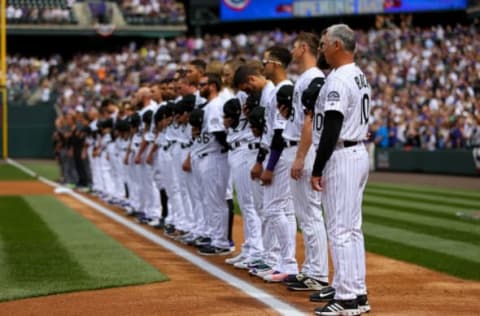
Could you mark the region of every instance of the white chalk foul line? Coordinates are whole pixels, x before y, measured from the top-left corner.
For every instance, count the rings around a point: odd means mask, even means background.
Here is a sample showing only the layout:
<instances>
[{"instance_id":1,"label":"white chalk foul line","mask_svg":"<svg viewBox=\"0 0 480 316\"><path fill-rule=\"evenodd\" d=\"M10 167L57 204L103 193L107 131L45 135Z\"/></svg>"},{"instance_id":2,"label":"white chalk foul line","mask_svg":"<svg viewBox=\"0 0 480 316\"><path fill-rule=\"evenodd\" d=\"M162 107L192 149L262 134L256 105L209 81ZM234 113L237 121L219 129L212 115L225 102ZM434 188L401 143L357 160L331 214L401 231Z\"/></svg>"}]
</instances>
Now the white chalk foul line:
<instances>
[{"instance_id":1,"label":"white chalk foul line","mask_svg":"<svg viewBox=\"0 0 480 316\"><path fill-rule=\"evenodd\" d=\"M278 299L272 295L232 275L228 273L207 261L201 258L165 239L145 229L141 226L123 217L90 199L72 190L66 190L63 192L89 206L97 211L154 243L163 247L190 262L199 268L229 284L255 299L263 303L282 315L294 316L306 314L291 305L284 302ZM37 176L34 172L15 161L11 159L7 159L7 163L12 165L32 176ZM53 187L60 187L62 186L43 177L38 176L38 179L42 182Z\"/></svg>"}]
</instances>

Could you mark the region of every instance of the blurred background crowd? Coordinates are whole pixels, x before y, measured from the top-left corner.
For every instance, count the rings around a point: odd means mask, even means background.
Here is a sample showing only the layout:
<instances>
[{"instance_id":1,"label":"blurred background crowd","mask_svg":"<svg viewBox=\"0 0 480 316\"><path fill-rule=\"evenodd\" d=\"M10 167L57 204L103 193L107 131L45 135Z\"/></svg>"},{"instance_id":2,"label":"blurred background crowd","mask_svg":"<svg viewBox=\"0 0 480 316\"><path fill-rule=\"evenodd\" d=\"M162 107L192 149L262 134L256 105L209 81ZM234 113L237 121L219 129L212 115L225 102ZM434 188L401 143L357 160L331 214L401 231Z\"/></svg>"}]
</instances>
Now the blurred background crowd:
<instances>
[{"instance_id":1,"label":"blurred background crowd","mask_svg":"<svg viewBox=\"0 0 480 316\"><path fill-rule=\"evenodd\" d=\"M373 91L371 114L372 127L372 140L380 147L417 147L431 150L449 148L466 148L480 145L480 102L478 98L480 90L480 26L477 22L466 25L414 27L407 16L395 23L389 17L378 17L375 27L367 30L358 30L358 44L357 62L367 75ZM184 36L139 44L134 42L118 51L107 53L81 53L67 60L56 54L48 58L39 58L16 55L8 55L8 97L10 102L25 101L30 104L55 101L59 115L76 111L87 112L93 107L99 107L103 98L125 99L142 84L156 82L173 76L176 70L185 66L191 59L200 58L207 61L218 60L222 62L240 55L247 59L257 59L266 48L277 43L290 48L296 33L277 30L220 35ZM120 5L127 13L151 16L161 15L168 11L183 14L175 1L158 0L154 1L124 0ZM290 67L290 77L295 81L297 69Z\"/></svg>"}]
</instances>

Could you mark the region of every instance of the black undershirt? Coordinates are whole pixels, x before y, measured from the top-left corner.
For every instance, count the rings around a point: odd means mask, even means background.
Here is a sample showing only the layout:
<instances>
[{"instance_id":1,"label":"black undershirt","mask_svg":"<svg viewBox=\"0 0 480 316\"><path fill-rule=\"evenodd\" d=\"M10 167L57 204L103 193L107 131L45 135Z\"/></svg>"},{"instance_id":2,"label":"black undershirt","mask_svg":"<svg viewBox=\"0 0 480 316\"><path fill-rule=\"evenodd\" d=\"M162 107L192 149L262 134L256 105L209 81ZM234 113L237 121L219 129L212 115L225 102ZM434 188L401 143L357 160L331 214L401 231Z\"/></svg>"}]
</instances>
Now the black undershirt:
<instances>
[{"instance_id":1,"label":"black undershirt","mask_svg":"<svg viewBox=\"0 0 480 316\"><path fill-rule=\"evenodd\" d=\"M324 119L324 126L317 151L312 173L312 176L318 177L322 177L323 170L327 162L330 158L334 150L338 140L343 122L343 114L337 111L326 111Z\"/></svg>"}]
</instances>

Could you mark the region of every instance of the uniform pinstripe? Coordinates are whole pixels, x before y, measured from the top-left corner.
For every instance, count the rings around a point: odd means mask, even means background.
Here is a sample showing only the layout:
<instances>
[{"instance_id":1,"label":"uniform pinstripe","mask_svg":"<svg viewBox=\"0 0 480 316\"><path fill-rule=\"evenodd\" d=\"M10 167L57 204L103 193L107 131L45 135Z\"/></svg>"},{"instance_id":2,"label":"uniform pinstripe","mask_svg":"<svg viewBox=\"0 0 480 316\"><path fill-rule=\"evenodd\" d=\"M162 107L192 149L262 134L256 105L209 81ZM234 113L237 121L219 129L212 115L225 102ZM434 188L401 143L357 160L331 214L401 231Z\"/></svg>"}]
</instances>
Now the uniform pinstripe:
<instances>
[{"instance_id":1,"label":"uniform pinstripe","mask_svg":"<svg viewBox=\"0 0 480 316\"><path fill-rule=\"evenodd\" d=\"M310 147L304 161L304 168L302 177L298 180L290 179L290 188L293 199L296 214L300 224L305 245L305 259L301 269L301 272L312 278L326 282L328 281L328 261L327 240L320 199L320 194L311 188L309 176L312 172L315 155L313 146ZM292 105L293 109L293 115L287 122L284 130L283 135L286 140L299 141L305 117L301 100L301 96L303 92L308 86L312 79L316 77L324 77L323 73L316 67L312 67L301 74L295 85ZM291 165L295 159L297 150L297 146L284 148L284 156L287 162Z\"/></svg>"},{"instance_id":2,"label":"uniform pinstripe","mask_svg":"<svg viewBox=\"0 0 480 316\"><path fill-rule=\"evenodd\" d=\"M362 201L364 189L367 182L369 170L369 161L367 151L362 141L367 137L369 115L370 87L363 72L353 63L342 66L332 71L322 88L315 107L316 129L314 133L314 143L318 145L323 125L322 120L326 111L337 111L343 114L343 123L336 148L324 168L322 177L323 183L323 192L322 197L327 217L327 228L335 272L332 286L336 289L335 298L343 300L356 298L356 296L366 294L365 273L365 254L363 234L361 229L362 221ZM344 141L357 142L357 144L350 147L344 147Z\"/></svg>"}]
</instances>

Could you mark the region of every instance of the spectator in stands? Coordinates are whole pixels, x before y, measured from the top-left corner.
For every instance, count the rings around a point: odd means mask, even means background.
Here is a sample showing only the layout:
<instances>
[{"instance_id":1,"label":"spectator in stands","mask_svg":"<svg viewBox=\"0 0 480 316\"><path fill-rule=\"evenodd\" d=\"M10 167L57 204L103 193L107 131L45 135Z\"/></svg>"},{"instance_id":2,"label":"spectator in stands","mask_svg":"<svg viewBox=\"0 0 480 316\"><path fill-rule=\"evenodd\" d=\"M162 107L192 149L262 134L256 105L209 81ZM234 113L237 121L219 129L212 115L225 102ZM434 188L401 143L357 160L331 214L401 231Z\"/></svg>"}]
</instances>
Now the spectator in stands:
<instances>
[{"instance_id":1,"label":"spectator in stands","mask_svg":"<svg viewBox=\"0 0 480 316\"><path fill-rule=\"evenodd\" d=\"M473 130L480 120L480 103L478 99L480 86L478 53L480 49L480 26L474 23L468 26L457 25L453 27L435 26L424 28L405 27L412 21L406 18L397 27L391 18L381 18L381 28L357 32L359 38L357 63L364 69L372 86L372 121L390 122L387 137L391 138L388 146L409 146L429 148L448 148L469 145L474 134ZM60 112L66 113L80 103L87 109L98 107L101 99L111 95L121 98L127 97L139 87L141 80L150 83L173 77L177 68L183 68L192 73L191 77L196 77L191 61L197 58L225 61L241 56L246 59L257 58L258 51L275 43L288 46L296 35L275 30L270 32L256 32L232 36L206 35L202 38L181 36L171 40L161 39L157 45L151 43L138 47L131 45L116 53L88 54L79 55L66 63L56 57L45 60L12 56L7 57L9 69L7 82L10 100L29 99L40 88L45 77L49 78L50 93L59 95L57 106ZM458 116L465 116L460 126L449 123ZM290 78L295 79L295 68L290 66ZM158 1L161 12L163 3L172 1ZM10 15L14 15L15 10L10 9Z\"/></svg>"}]
</instances>

